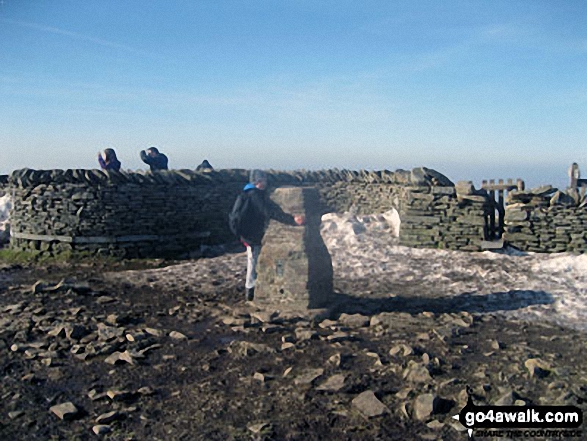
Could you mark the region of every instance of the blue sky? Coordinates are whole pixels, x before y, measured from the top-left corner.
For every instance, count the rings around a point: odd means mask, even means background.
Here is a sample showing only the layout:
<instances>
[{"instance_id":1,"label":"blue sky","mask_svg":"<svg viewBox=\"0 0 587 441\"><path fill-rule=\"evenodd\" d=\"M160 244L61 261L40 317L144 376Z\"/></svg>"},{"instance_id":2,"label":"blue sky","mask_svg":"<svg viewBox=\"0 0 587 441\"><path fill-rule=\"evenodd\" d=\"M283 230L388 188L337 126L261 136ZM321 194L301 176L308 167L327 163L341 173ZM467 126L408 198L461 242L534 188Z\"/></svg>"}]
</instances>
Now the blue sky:
<instances>
[{"instance_id":1,"label":"blue sky","mask_svg":"<svg viewBox=\"0 0 587 441\"><path fill-rule=\"evenodd\" d=\"M587 1L446 1L188 0L0 0L0 174L19 168L94 168L98 151L113 146L126 169L144 168L137 152L152 145L167 153L172 168L195 168L205 157L217 168L321 169L326 168L408 169L417 166L433 167L454 180L521 177L531 186L545 183L566 186L568 166L574 161L587 170Z\"/></svg>"}]
</instances>

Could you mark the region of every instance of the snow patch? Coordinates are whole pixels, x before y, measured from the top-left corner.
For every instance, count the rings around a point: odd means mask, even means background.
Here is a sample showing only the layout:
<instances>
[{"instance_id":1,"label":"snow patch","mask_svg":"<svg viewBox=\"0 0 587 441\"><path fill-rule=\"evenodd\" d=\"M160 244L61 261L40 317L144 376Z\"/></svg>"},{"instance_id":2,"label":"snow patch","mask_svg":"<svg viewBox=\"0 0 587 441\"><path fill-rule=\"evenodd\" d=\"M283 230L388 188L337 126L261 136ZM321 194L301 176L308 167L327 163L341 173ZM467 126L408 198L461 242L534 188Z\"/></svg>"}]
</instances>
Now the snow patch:
<instances>
[{"instance_id":1,"label":"snow patch","mask_svg":"<svg viewBox=\"0 0 587 441\"><path fill-rule=\"evenodd\" d=\"M0 199L0 244L9 242L10 230L10 225L9 220L10 212L12 208L12 200L9 194L4 194Z\"/></svg>"}]
</instances>

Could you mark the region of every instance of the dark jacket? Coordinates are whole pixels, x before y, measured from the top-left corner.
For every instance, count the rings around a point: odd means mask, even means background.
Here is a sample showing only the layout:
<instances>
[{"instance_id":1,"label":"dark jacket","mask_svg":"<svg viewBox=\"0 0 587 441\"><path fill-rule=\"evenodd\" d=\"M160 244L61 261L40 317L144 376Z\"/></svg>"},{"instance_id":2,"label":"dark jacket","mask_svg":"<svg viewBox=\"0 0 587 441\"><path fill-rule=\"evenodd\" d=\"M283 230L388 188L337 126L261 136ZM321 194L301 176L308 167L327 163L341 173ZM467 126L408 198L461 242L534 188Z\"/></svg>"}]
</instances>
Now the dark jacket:
<instances>
[{"instance_id":1,"label":"dark jacket","mask_svg":"<svg viewBox=\"0 0 587 441\"><path fill-rule=\"evenodd\" d=\"M97 157L99 158L98 159L100 166L103 170L107 170L120 171L121 165L120 161L116 159L111 159L107 164L104 160L101 155Z\"/></svg>"},{"instance_id":2,"label":"dark jacket","mask_svg":"<svg viewBox=\"0 0 587 441\"><path fill-rule=\"evenodd\" d=\"M145 151L141 151L140 154L141 160L150 166L150 171L163 170L168 170L168 159L165 154L160 153L153 157L149 156Z\"/></svg>"},{"instance_id":3,"label":"dark jacket","mask_svg":"<svg viewBox=\"0 0 587 441\"><path fill-rule=\"evenodd\" d=\"M205 170L213 170L213 168L210 163L206 160L204 160L201 164L197 166L196 171Z\"/></svg>"},{"instance_id":4,"label":"dark jacket","mask_svg":"<svg viewBox=\"0 0 587 441\"><path fill-rule=\"evenodd\" d=\"M241 229L241 240L249 245L260 245L262 241L265 231L270 219L273 219L288 225L297 225L293 216L284 212L279 206L268 197L266 191L258 189L252 184L247 184L243 191L250 200L252 207L252 211L243 222Z\"/></svg>"}]
</instances>

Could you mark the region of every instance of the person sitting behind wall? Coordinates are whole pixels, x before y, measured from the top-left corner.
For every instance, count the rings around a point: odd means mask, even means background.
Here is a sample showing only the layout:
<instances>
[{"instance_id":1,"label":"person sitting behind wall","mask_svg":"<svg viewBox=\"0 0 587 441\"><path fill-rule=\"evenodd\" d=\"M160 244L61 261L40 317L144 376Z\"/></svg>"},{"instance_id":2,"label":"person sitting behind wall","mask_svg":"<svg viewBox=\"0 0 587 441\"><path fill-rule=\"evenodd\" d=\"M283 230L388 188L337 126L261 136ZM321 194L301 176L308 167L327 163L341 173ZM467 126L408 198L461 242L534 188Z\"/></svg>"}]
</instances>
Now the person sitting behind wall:
<instances>
[{"instance_id":1,"label":"person sitting behind wall","mask_svg":"<svg viewBox=\"0 0 587 441\"><path fill-rule=\"evenodd\" d=\"M198 167L197 165L196 171L206 171L213 170L213 168L206 158Z\"/></svg>"},{"instance_id":2,"label":"person sitting behind wall","mask_svg":"<svg viewBox=\"0 0 587 441\"><path fill-rule=\"evenodd\" d=\"M140 152L140 156L142 161L149 165L151 171L164 170L168 170L168 160L167 156L159 152L159 150L155 147L151 147L147 149Z\"/></svg>"},{"instance_id":3,"label":"person sitting behind wall","mask_svg":"<svg viewBox=\"0 0 587 441\"><path fill-rule=\"evenodd\" d=\"M121 162L117 158L115 151L111 148L107 148L102 152L98 154L98 161L100 166L102 170L107 170L120 171L121 166Z\"/></svg>"}]
</instances>

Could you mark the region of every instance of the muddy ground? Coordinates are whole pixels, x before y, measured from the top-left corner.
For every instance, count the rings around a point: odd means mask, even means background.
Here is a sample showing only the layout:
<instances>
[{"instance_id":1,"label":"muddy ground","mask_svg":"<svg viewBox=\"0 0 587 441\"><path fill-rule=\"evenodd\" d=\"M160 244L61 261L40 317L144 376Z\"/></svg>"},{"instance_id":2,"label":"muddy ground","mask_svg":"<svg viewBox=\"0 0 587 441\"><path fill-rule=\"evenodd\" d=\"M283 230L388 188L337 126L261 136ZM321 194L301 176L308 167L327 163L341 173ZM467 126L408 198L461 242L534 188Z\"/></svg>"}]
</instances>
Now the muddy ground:
<instances>
[{"instance_id":1,"label":"muddy ground","mask_svg":"<svg viewBox=\"0 0 587 441\"><path fill-rule=\"evenodd\" d=\"M365 281L335 280L339 304L334 310L299 313L269 310L244 301L243 272L226 270L244 265L244 255L235 254L183 263L187 275L192 267L208 275L199 283L184 283L179 279L160 283L170 262L152 261L111 265L92 263L37 265L0 264L0 439L45 440L97 439L114 440L465 440L468 436L452 416L459 412L471 393L476 404L565 404L587 409L586 335L548 323L539 324L504 318L498 311L473 312L464 305L436 301L426 303L426 293L415 293L409 305L360 300ZM57 406L70 402L76 409L59 417Z\"/></svg>"}]
</instances>

